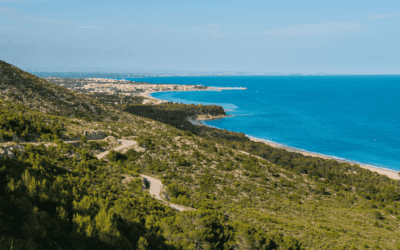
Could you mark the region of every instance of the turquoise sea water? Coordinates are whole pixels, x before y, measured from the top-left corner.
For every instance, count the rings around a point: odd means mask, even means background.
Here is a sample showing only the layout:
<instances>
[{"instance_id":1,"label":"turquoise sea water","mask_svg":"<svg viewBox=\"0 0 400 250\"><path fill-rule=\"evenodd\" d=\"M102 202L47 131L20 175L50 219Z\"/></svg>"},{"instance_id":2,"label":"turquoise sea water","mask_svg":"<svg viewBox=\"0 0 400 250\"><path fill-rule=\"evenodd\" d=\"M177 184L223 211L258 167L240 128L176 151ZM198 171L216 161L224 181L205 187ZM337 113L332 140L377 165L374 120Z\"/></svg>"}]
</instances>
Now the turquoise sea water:
<instances>
[{"instance_id":1,"label":"turquoise sea water","mask_svg":"<svg viewBox=\"0 0 400 250\"><path fill-rule=\"evenodd\" d=\"M227 77L163 77L130 79L136 81L142 81L155 83L194 84L223 87L246 87L248 90L228 90L220 92L208 91L180 92L163 92L151 94L157 98L177 102L188 103L217 104L223 106L232 117L206 122L206 124L233 131L241 132L247 135L276 142L287 146L367 164L378 166L398 171L400 167L400 76L394 76L255 76L241 76Z\"/></svg>"}]
</instances>

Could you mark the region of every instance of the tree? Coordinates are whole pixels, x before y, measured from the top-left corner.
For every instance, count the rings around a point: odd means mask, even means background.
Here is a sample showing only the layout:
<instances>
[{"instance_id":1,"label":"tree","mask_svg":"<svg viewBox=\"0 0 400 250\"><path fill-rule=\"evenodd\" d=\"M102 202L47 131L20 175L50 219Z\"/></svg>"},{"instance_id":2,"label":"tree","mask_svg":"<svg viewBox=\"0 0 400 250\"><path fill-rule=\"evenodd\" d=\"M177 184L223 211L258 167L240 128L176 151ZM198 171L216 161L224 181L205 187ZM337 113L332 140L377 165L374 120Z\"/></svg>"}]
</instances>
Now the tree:
<instances>
[{"instance_id":1,"label":"tree","mask_svg":"<svg viewBox=\"0 0 400 250\"><path fill-rule=\"evenodd\" d=\"M210 174L206 169L205 174L202 175L200 182L200 187L203 192L207 192L208 193L212 192L212 191L215 187L214 178L212 174Z\"/></svg>"},{"instance_id":2,"label":"tree","mask_svg":"<svg viewBox=\"0 0 400 250\"><path fill-rule=\"evenodd\" d=\"M87 141L86 136L82 136L81 139L82 144L83 143L87 143Z\"/></svg>"},{"instance_id":3,"label":"tree","mask_svg":"<svg viewBox=\"0 0 400 250\"><path fill-rule=\"evenodd\" d=\"M109 154L107 155L107 159L112 162L115 162L122 161L126 160L127 157L125 155L113 150L110 150Z\"/></svg>"},{"instance_id":4,"label":"tree","mask_svg":"<svg viewBox=\"0 0 400 250\"><path fill-rule=\"evenodd\" d=\"M379 220L383 219L383 218L382 214L378 211L373 211L373 216L374 218Z\"/></svg>"},{"instance_id":5,"label":"tree","mask_svg":"<svg viewBox=\"0 0 400 250\"><path fill-rule=\"evenodd\" d=\"M144 250L148 249L149 244L148 243L146 239L147 238L141 237L140 236L137 246L138 246L137 249L140 250Z\"/></svg>"}]
</instances>

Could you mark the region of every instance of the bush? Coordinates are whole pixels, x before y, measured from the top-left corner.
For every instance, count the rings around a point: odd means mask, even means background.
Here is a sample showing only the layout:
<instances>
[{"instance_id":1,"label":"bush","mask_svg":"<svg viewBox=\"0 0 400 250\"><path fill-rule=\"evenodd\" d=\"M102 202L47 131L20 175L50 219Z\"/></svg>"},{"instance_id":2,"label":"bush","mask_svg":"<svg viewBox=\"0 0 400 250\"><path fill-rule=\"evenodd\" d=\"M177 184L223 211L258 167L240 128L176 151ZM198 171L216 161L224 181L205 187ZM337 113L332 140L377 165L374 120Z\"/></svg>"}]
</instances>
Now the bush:
<instances>
[{"instance_id":1,"label":"bush","mask_svg":"<svg viewBox=\"0 0 400 250\"><path fill-rule=\"evenodd\" d=\"M375 221L375 223L374 221L372 225L375 227L380 227L380 225L378 221Z\"/></svg>"},{"instance_id":2,"label":"bush","mask_svg":"<svg viewBox=\"0 0 400 250\"><path fill-rule=\"evenodd\" d=\"M373 216L374 218L379 220L383 219L383 218L382 214L378 211L373 211Z\"/></svg>"},{"instance_id":3,"label":"bush","mask_svg":"<svg viewBox=\"0 0 400 250\"><path fill-rule=\"evenodd\" d=\"M143 153L139 153L137 152L133 149L129 149L125 154L127 160L132 161L134 161L138 159L142 154Z\"/></svg>"},{"instance_id":4,"label":"bush","mask_svg":"<svg viewBox=\"0 0 400 250\"><path fill-rule=\"evenodd\" d=\"M86 136L82 136L81 139L82 144L83 143L87 143L87 139Z\"/></svg>"},{"instance_id":5,"label":"bush","mask_svg":"<svg viewBox=\"0 0 400 250\"><path fill-rule=\"evenodd\" d=\"M125 155L120 153L113 150L111 150L107 156L107 159L112 162L123 161L124 161L128 158Z\"/></svg>"},{"instance_id":6,"label":"bush","mask_svg":"<svg viewBox=\"0 0 400 250\"><path fill-rule=\"evenodd\" d=\"M62 144L64 142L60 139L56 139L55 141L54 139L54 143L58 144Z\"/></svg>"},{"instance_id":7,"label":"bush","mask_svg":"<svg viewBox=\"0 0 400 250\"><path fill-rule=\"evenodd\" d=\"M232 196L236 196L237 194L235 191L228 187L224 186L223 189L225 193Z\"/></svg>"},{"instance_id":8,"label":"bush","mask_svg":"<svg viewBox=\"0 0 400 250\"><path fill-rule=\"evenodd\" d=\"M169 195L173 198L177 198L181 196L187 196L187 190L183 188L179 187L180 186L176 183L171 183L171 184L167 186L167 191Z\"/></svg>"},{"instance_id":9,"label":"bush","mask_svg":"<svg viewBox=\"0 0 400 250\"><path fill-rule=\"evenodd\" d=\"M91 141L89 142L90 148L95 149L101 149L101 147L102 147L100 143L95 141Z\"/></svg>"},{"instance_id":10,"label":"bush","mask_svg":"<svg viewBox=\"0 0 400 250\"><path fill-rule=\"evenodd\" d=\"M144 147L148 149L152 149L154 148L154 144L153 144L151 139L150 138L146 138L138 137L140 138L136 138L136 142L137 141L139 146Z\"/></svg>"},{"instance_id":11,"label":"bush","mask_svg":"<svg viewBox=\"0 0 400 250\"><path fill-rule=\"evenodd\" d=\"M0 138L6 141L11 141L13 138L13 133L9 132L7 132L4 130L0 129Z\"/></svg>"},{"instance_id":12,"label":"bush","mask_svg":"<svg viewBox=\"0 0 400 250\"><path fill-rule=\"evenodd\" d=\"M49 134L42 134L41 137L42 141L50 141L51 139L51 135Z\"/></svg>"},{"instance_id":13,"label":"bush","mask_svg":"<svg viewBox=\"0 0 400 250\"><path fill-rule=\"evenodd\" d=\"M181 157L180 157L176 159L176 162L178 167L185 166L190 166L190 163L185 159Z\"/></svg>"}]
</instances>

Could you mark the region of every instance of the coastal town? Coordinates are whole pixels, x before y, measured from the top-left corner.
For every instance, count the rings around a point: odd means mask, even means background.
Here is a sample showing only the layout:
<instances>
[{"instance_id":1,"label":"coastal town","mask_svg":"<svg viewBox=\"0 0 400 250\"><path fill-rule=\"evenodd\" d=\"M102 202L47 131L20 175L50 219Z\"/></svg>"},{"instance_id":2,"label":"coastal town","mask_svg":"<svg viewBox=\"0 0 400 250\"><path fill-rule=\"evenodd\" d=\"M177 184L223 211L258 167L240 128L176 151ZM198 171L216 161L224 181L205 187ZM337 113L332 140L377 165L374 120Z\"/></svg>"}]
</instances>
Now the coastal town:
<instances>
[{"instance_id":1,"label":"coastal town","mask_svg":"<svg viewBox=\"0 0 400 250\"><path fill-rule=\"evenodd\" d=\"M211 91L234 90L232 89L240 90L244 90L247 88L235 87L211 87L200 85L189 85L167 84L155 84L151 83L130 81L123 79L89 78L62 78L48 77L43 79L45 79L60 86L68 88L78 92L104 96L105 95L122 98L137 97L143 97L143 104L148 103L158 104L166 101L159 100L152 97L148 94L155 92L176 91ZM123 103L117 101L119 105Z\"/></svg>"}]
</instances>

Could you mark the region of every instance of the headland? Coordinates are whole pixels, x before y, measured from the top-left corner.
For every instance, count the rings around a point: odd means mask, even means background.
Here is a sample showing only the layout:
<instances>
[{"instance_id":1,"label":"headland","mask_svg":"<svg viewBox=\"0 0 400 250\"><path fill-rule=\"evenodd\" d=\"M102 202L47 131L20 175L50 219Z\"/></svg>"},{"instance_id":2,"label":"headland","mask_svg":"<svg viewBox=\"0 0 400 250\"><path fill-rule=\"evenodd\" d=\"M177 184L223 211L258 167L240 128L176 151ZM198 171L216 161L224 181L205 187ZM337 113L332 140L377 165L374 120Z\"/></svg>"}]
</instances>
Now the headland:
<instances>
[{"instance_id":1,"label":"headland","mask_svg":"<svg viewBox=\"0 0 400 250\"><path fill-rule=\"evenodd\" d=\"M128 81L124 79L120 80L116 79L98 78L61 78L49 77L44 79L61 86L80 92L95 95L100 95L118 96L122 98L137 97L143 97L142 104L158 104L168 102L153 97L149 94L157 92L186 91L211 91L234 90L244 90L247 88L235 87L211 87L200 85L156 84L144 82ZM118 104L122 104L120 101Z\"/></svg>"}]
</instances>

